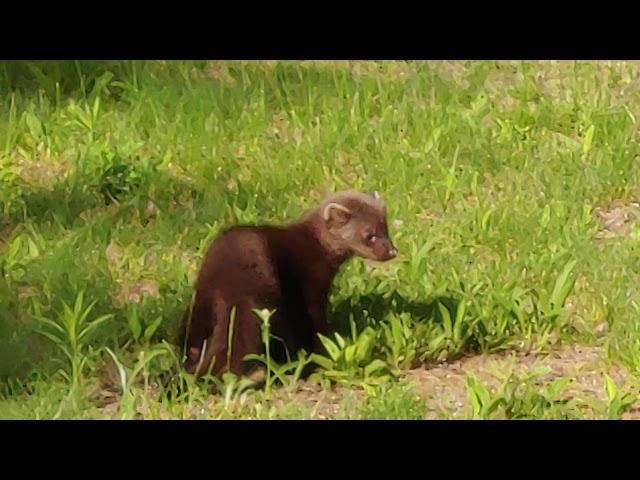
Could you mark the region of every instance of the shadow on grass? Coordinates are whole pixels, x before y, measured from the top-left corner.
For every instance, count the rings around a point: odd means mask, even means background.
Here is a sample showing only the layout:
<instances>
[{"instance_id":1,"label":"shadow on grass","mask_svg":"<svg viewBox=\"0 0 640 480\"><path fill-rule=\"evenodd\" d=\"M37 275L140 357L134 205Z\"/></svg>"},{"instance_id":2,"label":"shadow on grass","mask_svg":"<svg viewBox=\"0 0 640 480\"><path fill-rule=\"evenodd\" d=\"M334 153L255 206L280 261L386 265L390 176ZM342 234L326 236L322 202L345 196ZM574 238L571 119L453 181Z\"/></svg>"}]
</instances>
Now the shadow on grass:
<instances>
[{"instance_id":1,"label":"shadow on grass","mask_svg":"<svg viewBox=\"0 0 640 480\"><path fill-rule=\"evenodd\" d=\"M353 315L358 327L363 327L358 322L364 318L363 311L367 312L369 317L373 319L377 324L389 315L395 315L408 314L415 320L422 322L428 321L442 323L442 317L438 307L439 303L446 307L454 319L458 308L459 301L451 296L441 296L425 301L407 298L395 291L390 295L383 295L372 293L363 296L345 299L334 305L329 315L329 320L334 329L341 333L349 331L349 316Z\"/></svg>"}]
</instances>

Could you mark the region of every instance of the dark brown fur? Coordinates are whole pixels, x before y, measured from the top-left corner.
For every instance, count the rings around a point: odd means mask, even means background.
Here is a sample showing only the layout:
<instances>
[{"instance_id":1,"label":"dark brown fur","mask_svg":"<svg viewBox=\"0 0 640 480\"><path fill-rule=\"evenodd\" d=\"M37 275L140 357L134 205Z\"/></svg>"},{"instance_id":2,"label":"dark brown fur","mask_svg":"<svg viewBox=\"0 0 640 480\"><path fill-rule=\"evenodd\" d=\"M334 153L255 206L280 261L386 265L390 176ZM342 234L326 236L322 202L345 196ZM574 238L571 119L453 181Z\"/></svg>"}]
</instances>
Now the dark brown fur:
<instances>
[{"instance_id":1,"label":"dark brown fur","mask_svg":"<svg viewBox=\"0 0 640 480\"><path fill-rule=\"evenodd\" d=\"M269 344L273 359L280 363L286 360L286 350L293 358L298 350L322 352L317 333L328 334L326 310L331 284L341 265L353 254L382 261L394 258L396 251L388 237L384 205L379 198L353 192L344 192L332 196L300 220L286 227L264 226L238 226L225 231L216 239L207 252L197 280L190 321L186 317L183 335L183 343L187 357L185 368L189 373L203 374L210 368L214 376L227 368L237 374L248 374L257 364L242 360L248 353L263 353L259 318L252 310L266 308L276 311L270 321L271 333L276 339ZM234 306L236 311L231 351L228 358L227 350L231 311Z\"/></svg>"}]
</instances>

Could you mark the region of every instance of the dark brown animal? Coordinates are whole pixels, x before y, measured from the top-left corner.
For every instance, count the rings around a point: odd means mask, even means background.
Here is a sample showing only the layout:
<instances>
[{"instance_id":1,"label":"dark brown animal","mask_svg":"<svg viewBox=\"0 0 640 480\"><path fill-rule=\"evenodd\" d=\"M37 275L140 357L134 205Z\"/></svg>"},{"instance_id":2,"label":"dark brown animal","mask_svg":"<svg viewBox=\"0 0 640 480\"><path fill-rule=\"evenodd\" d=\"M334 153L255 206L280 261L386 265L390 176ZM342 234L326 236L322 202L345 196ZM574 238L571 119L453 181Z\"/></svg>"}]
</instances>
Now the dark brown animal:
<instances>
[{"instance_id":1,"label":"dark brown animal","mask_svg":"<svg viewBox=\"0 0 640 480\"><path fill-rule=\"evenodd\" d=\"M249 374L258 364L244 360L245 355L264 353L259 319L253 310L266 308L275 311L270 321L271 334L276 338L270 343L270 355L279 363L285 361L287 352L293 355L299 350L322 352L317 334L328 334L326 311L331 284L341 265L353 255L379 261L390 260L398 254L388 235L385 206L377 192L372 195L349 191L334 194L296 222L285 227L267 226L237 226L223 232L213 243L206 254L198 277L190 318L183 330L183 343L186 355L185 370L198 376L209 371L215 375L227 369L237 374ZM230 313L235 306L235 321L230 322ZM228 352L228 343L231 338L232 349ZM234 325L233 332L229 332L230 323Z\"/></svg>"}]
</instances>

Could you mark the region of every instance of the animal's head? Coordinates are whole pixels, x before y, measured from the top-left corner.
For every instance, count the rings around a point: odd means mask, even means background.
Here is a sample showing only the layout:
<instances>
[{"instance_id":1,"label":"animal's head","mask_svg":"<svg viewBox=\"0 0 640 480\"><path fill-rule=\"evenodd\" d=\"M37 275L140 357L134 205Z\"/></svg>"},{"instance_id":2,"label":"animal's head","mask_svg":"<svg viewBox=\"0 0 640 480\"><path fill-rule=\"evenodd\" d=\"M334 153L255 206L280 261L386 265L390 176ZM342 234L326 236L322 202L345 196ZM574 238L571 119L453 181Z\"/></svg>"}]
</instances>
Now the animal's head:
<instances>
[{"instance_id":1,"label":"animal's head","mask_svg":"<svg viewBox=\"0 0 640 480\"><path fill-rule=\"evenodd\" d=\"M376 192L370 195L362 193L349 191L338 193L329 198L321 205L320 213L330 235L339 247L361 257L378 261L387 261L397 256L397 251L389 236L386 218L386 207L380 195Z\"/></svg>"}]
</instances>

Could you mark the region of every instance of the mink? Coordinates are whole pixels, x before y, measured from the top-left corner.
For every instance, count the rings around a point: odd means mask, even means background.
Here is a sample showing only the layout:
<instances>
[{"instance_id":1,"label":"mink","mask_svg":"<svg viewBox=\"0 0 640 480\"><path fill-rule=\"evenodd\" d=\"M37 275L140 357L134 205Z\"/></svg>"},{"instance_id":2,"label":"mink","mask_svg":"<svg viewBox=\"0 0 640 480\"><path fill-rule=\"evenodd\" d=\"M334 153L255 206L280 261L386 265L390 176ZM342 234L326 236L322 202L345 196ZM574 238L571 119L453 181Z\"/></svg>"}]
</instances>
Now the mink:
<instances>
[{"instance_id":1,"label":"mink","mask_svg":"<svg viewBox=\"0 0 640 480\"><path fill-rule=\"evenodd\" d=\"M270 321L270 355L275 362L282 363L302 349L309 353L323 351L318 334L328 335L327 309L328 298L334 277L346 260L354 256L381 262L394 258L398 253L388 233L385 203L377 192L373 194L347 191L334 194L296 221L286 226L236 226L222 232L213 242L206 253L196 282L194 299L183 321L181 337L186 357L184 367L187 372L199 376L207 372L217 375L228 370L238 375L248 375L260 368L259 362L244 359L247 354L261 354L265 352L261 334L261 322L254 309L268 309L274 311ZM233 308L235 313L231 322Z\"/></svg>"}]
</instances>

